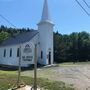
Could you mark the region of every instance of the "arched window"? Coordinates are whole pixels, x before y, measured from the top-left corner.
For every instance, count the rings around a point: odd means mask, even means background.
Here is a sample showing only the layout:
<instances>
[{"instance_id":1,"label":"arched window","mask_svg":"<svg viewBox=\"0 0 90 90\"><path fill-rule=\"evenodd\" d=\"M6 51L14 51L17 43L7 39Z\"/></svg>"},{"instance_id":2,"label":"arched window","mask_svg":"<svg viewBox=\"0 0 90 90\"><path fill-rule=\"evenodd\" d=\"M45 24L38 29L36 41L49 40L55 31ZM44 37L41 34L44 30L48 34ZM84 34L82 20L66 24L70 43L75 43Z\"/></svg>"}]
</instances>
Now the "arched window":
<instances>
[{"instance_id":1,"label":"arched window","mask_svg":"<svg viewBox=\"0 0 90 90\"><path fill-rule=\"evenodd\" d=\"M12 48L10 48L10 57L12 57Z\"/></svg>"},{"instance_id":2,"label":"arched window","mask_svg":"<svg viewBox=\"0 0 90 90\"><path fill-rule=\"evenodd\" d=\"M19 48L17 48L17 57L19 57Z\"/></svg>"},{"instance_id":3,"label":"arched window","mask_svg":"<svg viewBox=\"0 0 90 90\"><path fill-rule=\"evenodd\" d=\"M6 49L4 49L4 53L3 57L6 57Z\"/></svg>"}]
</instances>

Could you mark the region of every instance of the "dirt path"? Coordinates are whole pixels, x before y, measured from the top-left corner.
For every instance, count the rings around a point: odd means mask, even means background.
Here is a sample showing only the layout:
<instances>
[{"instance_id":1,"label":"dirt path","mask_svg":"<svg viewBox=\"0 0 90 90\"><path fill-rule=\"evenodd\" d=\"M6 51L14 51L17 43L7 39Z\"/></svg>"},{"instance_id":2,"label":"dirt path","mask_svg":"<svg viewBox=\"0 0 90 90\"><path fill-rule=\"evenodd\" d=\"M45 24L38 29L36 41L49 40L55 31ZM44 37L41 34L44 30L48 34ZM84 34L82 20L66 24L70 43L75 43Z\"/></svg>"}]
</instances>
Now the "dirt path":
<instances>
[{"instance_id":1,"label":"dirt path","mask_svg":"<svg viewBox=\"0 0 90 90\"><path fill-rule=\"evenodd\" d=\"M54 80L59 80L63 81L67 83L73 84L77 89L78 90L87 90L85 89L90 90L90 66L86 65L84 66L78 66L66 67L56 68L55 72L59 74L57 75L62 75L56 78L55 76Z\"/></svg>"},{"instance_id":2,"label":"dirt path","mask_svg":"<svg viewBox=\"0 0 90 90\"><path fill-rule=\"evenodd\" d=\"M76 89L77 90L90 90L90 65L73 65L71 66L65 66L55 67L47 68L39 69L38 72L38 77L48 78L52 80L61 81L63 81L69 84L73 84ZM33 76L33 71L26 71L22 72L22 75L29 76L31 76L29 75Z\"/></svg>"}]
</instances>

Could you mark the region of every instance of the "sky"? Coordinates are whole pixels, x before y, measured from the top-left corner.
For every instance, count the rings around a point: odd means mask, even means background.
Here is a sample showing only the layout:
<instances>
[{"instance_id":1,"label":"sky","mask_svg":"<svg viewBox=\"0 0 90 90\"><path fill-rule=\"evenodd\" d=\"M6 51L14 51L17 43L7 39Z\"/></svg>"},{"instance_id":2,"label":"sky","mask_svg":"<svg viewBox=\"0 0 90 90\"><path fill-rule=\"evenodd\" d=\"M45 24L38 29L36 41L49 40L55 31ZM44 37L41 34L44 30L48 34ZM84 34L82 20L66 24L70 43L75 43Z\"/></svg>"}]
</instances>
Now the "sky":
<instances>
[{"instance_id":1,"label":"sky","mask_svg":"<svg viewBox=\"0 0 90 90\"><path fill-rule=\"evenodd\" d=\"M49 12L50 12L51 20L53 21L55 25L54 29L55 33L57 31L62 34L69 34L73 32L78 32L85 31L90 33L90 16L87 15L83 10L76 2L75 0L48 0ZM39 22L41 18L43 6L44 0L0 0L0 15L2 15L12 23L18 28L30 28L38 30L36 29L38 29L37 25ZM4 25L8 27L14 27L12 26L8 23L1 17L0 18L0 25ZM87 7L83 1L84 0L78 0L82 5L88 12L89 14L90 12L90 8ZM90 6L90 0L86 0L86 1Z\"/></svg>"}]
</instances>

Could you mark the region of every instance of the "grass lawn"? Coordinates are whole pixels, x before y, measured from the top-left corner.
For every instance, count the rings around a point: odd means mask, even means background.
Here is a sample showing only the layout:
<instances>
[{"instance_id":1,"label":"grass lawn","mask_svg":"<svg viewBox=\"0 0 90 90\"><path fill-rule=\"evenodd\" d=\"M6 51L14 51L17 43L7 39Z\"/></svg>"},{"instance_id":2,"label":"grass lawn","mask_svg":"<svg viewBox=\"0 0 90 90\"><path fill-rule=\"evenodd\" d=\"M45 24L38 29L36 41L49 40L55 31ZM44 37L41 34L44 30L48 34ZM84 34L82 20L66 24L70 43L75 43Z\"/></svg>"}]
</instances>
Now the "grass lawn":
<instances>
[{"instance_id":1,"label":"grass lawn","mask_svg":"<svg viewBox=\"0 0 90 90\"><path fill-rule=\"evenodd\" d=\"M38 78L37 82L39 87L41 87L45 89L46 90L74 90L72 86L68 85L66 85L66 84L62 82L52 81L47 79L39 78ZM0 90L6 90L11 87L15 84L17 80L17 76L13 74L9 73L9 70L8 73L4 71L4 72L3 74L1 70L0 72ZM25 84L29 85L33 85L33 78L23 76L21 77L22 79L25 83Z\"/></svg>"},{"instance_id":2,"label":"grass lawn","mask_svg":"<svg viewBox=\"0 0 90 90\"><path fill-rule=\"evenodd\" d=\"M38 68L37 72L38 82L38 87L39 85L42 89L42 87L46 90L75 90L73 89L74 85L73 83L72 85L72 80L73 78L73 82L78 76L78 80L82 83L79 85L81 85L82 88L83 83L87 83L87 81L83 82L82 82L81 77L82 75L82 79L83 77L86 78L88 77L85 77L85 72L86 74L87 72L89 76L89 68L90 62L78 62L74 64L73 62L69 62L67 63L61 63L56 65L52 67L42 67ZM1 68L0 73L0 90L6 90L15 84L17 80L17 72L19 71L15 70L2 70ZM21 73L22 77L21 77L24 82L28 85L33 85L33 76L34 70L28 70L30 69L26 70L28 69L24 70ZM62 82L59 81L63 81L64 79L64 82L68 83L67 81L69 80L71 85L66 84ZM79 73L76 75L74 74ZM84 72L82 71L85 70ZM79 84L74 84L77 85ZM74 73L73 71L74 69ZM83 72L84 74L82 74ZM81 74L81 76L79 75ZM81 88L80 90L82 90ZM81 72L78 72L79 71Z\"/></svg>"},{"instance_id":3,"label":"grass lawn","mask_svg":"<svg viewBox=\"0 0 90 90\"><path fill-rule=\"evenodd\" d=\"M39 69L37 73L38 81L38 86L42 87L46 90L46 89L49 90L74 90L72 84L71 86L59 81L54 81L54 76L59 77L60 77L61 75L60 73L60 76L59 75L59 73L55 73L54 70L56 68L52 67L48 67L46 68L39 68L40 70ZM17 72L19 71L15 70L10 70L12 71L4 70L0 70L0 90L6 90L15 84L17 80ZM35 71L31 70L27 70L24 72L23 70L21 74L23 76L21 77L24 82L28 85L33 85L33 75L34 77L33 72ZM89 65L90 63L90 62L78 62L74 64L72 63L74 62L68 62L70 63L65 63L57 64L56 67L61 67L59 68L64 67L68 67L66 68L70 67L74 67L73 66L77 67L77 65Z\"/></svg>"}]
</instances>

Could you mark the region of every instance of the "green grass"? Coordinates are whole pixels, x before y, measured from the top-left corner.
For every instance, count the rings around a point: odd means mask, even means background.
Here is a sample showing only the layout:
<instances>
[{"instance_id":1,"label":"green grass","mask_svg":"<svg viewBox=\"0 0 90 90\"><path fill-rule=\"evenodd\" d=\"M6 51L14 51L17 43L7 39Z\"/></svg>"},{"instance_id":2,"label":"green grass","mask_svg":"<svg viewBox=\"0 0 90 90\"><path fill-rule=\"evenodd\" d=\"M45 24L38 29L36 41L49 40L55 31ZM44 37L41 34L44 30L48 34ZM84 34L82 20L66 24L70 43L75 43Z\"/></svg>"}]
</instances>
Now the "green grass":
<instances>
[{"instance_id":1,"label":"green grass","mask_svg":"<svg viewBox=\"0 0 90 90\"><path fill-rule=\"evenodd\" d=\"M8 71L2 70L0 70L0 74L16 74L18 72L16 71L10 71L6 70Z\"/></svg>"},{"instance_id":2,"label":"green grass","mask_svg":"<svg viewBox=\"0 0 90 90\"><path fill-rule=\"evenodd\" d=\"M72 86L71 84L71 86L59 81L54 81L54 76L59 77L59 74L56 73L52 70L55 68L51 67L47 67L49 68L40 68L42 69L37 71L38 82L38 86L42 87L46 90L74 90ZM15 70L14 71L12 70L13 71L4 70L0 70L0 90L6 90L11 87L16 83L17 79L17 72L19 71ZM21 73L22 77L21 77L24 82L28 85L33 85L33 75L34 77L33 72L35 71L31 70L28 70L28 72L24 72L23 74L23 72ZM57 64L56 67L59 67L62 66L60 67L67 66L65 67L69 66L76 65L78 64L68 63L64 63L60 64Z\"/></svg>"},{"instance_id":3,"label":"green grass","mask_svg":"<svg viewBox=\"0 0 90 90\"><path fill-rule=\"evenodd\" d=\"M48 80L49 79L38 78L37 80L38 86L44 88L46 90L74 90L72 86L68 85L64 84L66 83L61 82ZM17 76L16 75L8 74L0 74L0 90L6 90L11 87L15 84L17 80ZM29 85L33 85L33 78L29 77L22 76L21 78L25 83L25 84Z\"/></svg>"},{"instance_id":4,"label":"green grass","mask_svg":"<svg viewBox=\"0 0 90 90\"><path fill-rule=\"evenodd\" d=\"M48 79L53 78L51 77L54 73L52 69L53 68L44 68L40 70L37 70L37 77L40 78L50 78ZM33 77L34 75L34 70L31 70L27 72L22 72L22 76L28 76Z\"/></svg>"},{"instance_id":5,"label":"green grass","mask_svg":"<svg viewBox=\"0 0 90 90\"><path fill-rule=\"evenodd\" d=\"M46 68L39 68L41 69L37 71L38 82L38 86L45 88L45 90L47 89L50 90L75 90L72 88L72 84L70 87L70 85L66 85L65 83L57 81L53 81L56 80L53 78L58 77L62 77L62 75L56 72L55 74L54 67L48 67ZM0 70L0 90L6 90L15 84L17 80L17 73L18 71L16 70L11 70L13 71L8 70L10 71L6 70ZM29 84L32 85L33 85L33 78L34 74L33 76L34 71L32 70L28 70L26 73L26 71L21 73L22 77L21 77L24 82L29 85ZM79 65L83 65L81 66L85 65L89 65L90 63L90 62L78 62L74 64L72 63L74 62L68 62L70 63L65 63L57 64L56 67L67 67L67 68L75 66L76 67Z\"/></svg>"}]
</instances>

